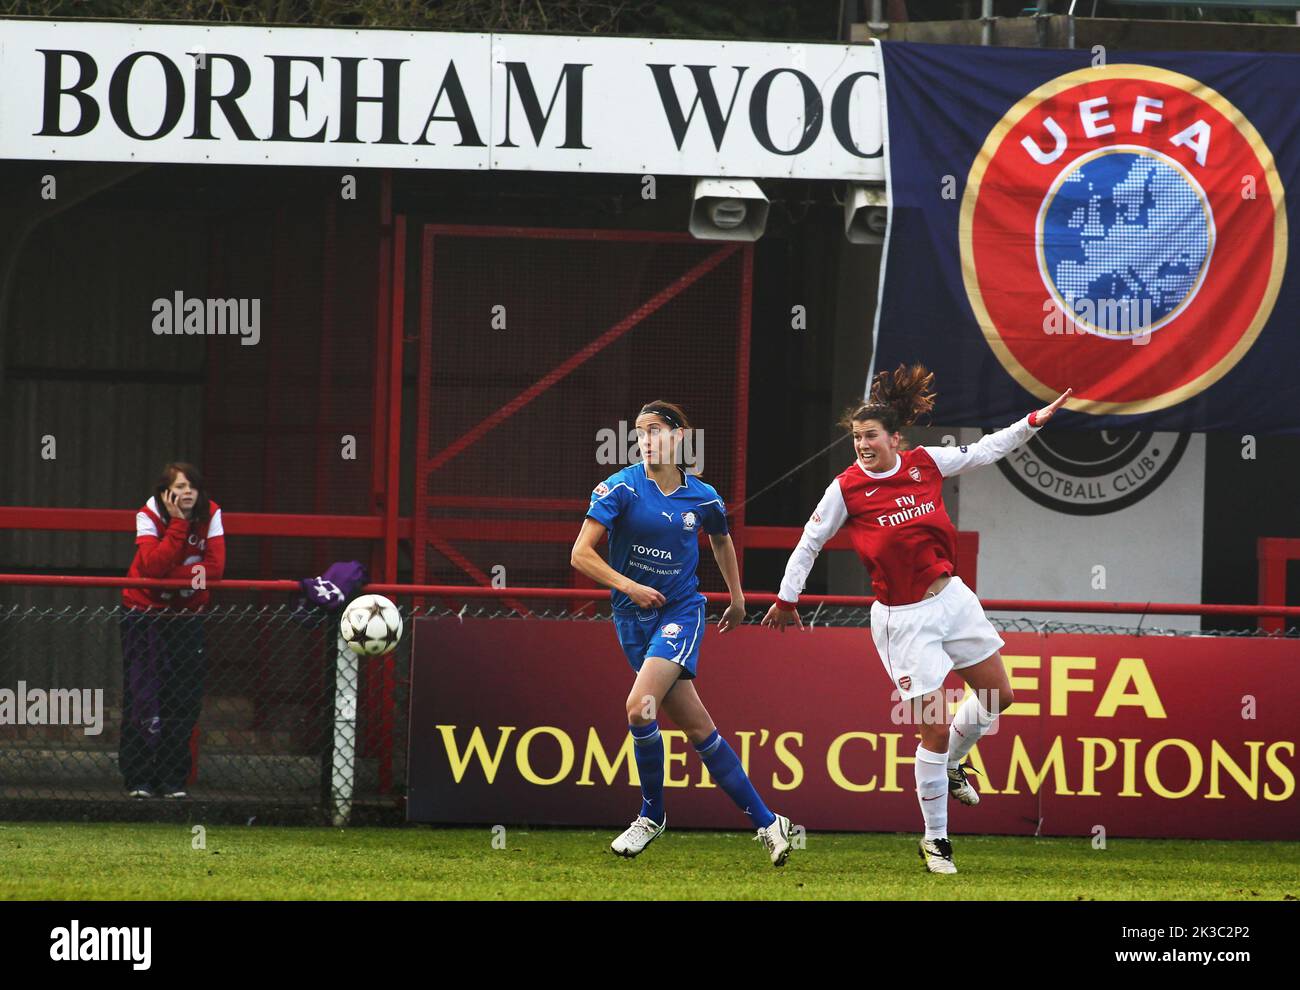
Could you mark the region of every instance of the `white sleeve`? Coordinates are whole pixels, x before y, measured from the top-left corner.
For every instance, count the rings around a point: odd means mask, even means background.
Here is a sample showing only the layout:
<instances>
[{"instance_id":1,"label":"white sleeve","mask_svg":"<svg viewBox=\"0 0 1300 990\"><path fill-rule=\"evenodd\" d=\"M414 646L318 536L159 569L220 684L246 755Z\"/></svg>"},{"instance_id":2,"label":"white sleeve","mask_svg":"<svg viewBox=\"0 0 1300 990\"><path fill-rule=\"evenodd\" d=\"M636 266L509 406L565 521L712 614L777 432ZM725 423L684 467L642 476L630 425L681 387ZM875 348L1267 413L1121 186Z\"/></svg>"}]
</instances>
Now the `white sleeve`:
<instances>
[{"instance_id":1,"label":"white sleeve","mask_svg":"<svg viewBox=\"0 0 1300 990\"><path fill-rule=\"evenodd\" d=\"M147 512L140 510L136 515L136 539L146 536L158 538L159 534L157 528L153 520Z\"/></svg>"},{"instance_id":2,"label":"white sleeve","mask_svg":"<svg viewBox=\"0 0 1300 990\"><path fill-rule=\"evenodd\" d=\"M817 507L804 528L804 532L790 557L780 586L779 597L786 602L797 602L811 568L824 544L835 535L849 518L838 479L835 479L827 488Z\"/></svg>"},{"instance_id":3,"label":"white sleeve","mask_svg":"<svg viewBox=\"0 0 1300 990\"><path fill-rule=\"evenodd\" d=\"M211 539L224 535L224 526L222 516L222 511L219 507L213 514L207 531L206 538Z\"/></svg>"},{"instance_id":4,"label":"white sleeve","mask_svg":"<svg viewBox=\"0 0 1300 990\"><path fill-rule=\"evenodd\" d=\"M1030 426L1027 416L1011 426L983 437L975 444L956 446L926 446L922 448L931 456L943 477L951 477L972 469L994 463L1020 447L1041 428Z\"/></svg>"}]
</instances>

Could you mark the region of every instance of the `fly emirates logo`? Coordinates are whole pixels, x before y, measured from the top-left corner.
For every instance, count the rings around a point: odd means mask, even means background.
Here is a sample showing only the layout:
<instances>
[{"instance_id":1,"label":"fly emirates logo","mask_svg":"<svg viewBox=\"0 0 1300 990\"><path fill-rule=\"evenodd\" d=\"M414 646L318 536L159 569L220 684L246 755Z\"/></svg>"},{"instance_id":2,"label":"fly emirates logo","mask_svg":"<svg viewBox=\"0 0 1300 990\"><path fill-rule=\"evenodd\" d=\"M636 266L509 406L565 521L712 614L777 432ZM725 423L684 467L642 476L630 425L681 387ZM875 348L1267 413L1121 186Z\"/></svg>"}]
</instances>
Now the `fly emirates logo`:
<instances>
[{"instance_id":1,"label":"fly emirates logo","mask_svg":"<svg viewBox=\"0 0 1300 990\"><path fill-rule=\"evenodd\" d=\"M895 497L896 506L900 507L898 511L880 515L876 518L880 526L896 526L915 518L935 511L935 501L928 501L917 504L916 496L904 496Z\"/></svg>"}]
</instances>

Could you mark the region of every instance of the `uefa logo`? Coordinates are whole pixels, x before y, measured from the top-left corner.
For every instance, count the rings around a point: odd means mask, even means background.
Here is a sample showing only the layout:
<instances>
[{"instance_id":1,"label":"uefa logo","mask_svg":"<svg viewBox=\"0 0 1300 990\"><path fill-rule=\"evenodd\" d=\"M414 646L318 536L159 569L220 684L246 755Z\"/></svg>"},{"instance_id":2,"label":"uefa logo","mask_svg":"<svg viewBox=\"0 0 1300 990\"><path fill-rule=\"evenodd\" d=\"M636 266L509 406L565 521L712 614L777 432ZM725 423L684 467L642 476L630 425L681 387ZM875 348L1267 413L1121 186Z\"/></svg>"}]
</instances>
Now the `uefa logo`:
<instances>
[{"instance_id":1,"label":"uefa logo","mask_svg":"<svg viewBox=\"0 0 1300 990\"><path fill-rule=\"evenodd\" d=\"M1163 409L1192 398L1227 374L1251 348L1273 309L1285 270L1287 233L1284 193L1270 150L1249 120L1217 92L1188 76L1153 66L1130 64L1092 67L1058 76L1025 96L995 125L973 163L962 199L959 234L965 290L986 341L1006 370L1031 394L1048 402L1070 386L1075 391L1066 408L1096 414L1135 414Z\"/></svg>"}]
</instances>

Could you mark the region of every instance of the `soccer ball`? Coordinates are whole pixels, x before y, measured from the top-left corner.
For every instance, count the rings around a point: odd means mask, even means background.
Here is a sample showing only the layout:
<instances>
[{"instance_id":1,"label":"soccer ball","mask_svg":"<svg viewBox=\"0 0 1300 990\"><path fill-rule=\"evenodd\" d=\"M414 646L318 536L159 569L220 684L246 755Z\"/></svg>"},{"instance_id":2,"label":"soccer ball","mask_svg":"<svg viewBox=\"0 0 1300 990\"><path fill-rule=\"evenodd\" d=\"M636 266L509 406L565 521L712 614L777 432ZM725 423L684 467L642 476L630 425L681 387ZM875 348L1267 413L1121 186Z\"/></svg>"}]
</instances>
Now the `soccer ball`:
<instances>
[{"instance_id":1,"label":"soccer ball","mask_svg":"<svg viewBox=\"0 0 1300 990\"><path fill-rule=\"evenodd\" d=\"M353 652L363 655L384 655L395 649L403 633L403 622L397 607L391 600L376 594L367 594L356 598L344 608L340 622L340 635Z\"/></svg>"}]
</instances>

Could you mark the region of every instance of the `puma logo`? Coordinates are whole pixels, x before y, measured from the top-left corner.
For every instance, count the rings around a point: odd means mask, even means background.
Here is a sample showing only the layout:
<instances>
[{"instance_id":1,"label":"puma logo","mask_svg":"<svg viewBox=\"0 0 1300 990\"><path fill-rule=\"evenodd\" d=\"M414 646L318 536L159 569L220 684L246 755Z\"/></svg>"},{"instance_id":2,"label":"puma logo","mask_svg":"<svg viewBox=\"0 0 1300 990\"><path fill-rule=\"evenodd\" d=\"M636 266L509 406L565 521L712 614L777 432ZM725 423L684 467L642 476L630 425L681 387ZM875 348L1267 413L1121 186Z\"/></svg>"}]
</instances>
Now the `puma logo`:
<instances>
[{"instance_id":1,"label":"puma logo","mask_svg":"<svg viewBox=\"0 0 1300 990\"><path fill-rule=\"evenodd\" d=\"M672 521L672 514L668 512L661 511L661 515L663 515L670 521Z\"/></svg>"}]
</instances>

